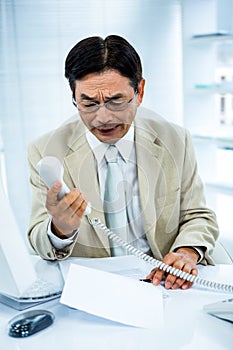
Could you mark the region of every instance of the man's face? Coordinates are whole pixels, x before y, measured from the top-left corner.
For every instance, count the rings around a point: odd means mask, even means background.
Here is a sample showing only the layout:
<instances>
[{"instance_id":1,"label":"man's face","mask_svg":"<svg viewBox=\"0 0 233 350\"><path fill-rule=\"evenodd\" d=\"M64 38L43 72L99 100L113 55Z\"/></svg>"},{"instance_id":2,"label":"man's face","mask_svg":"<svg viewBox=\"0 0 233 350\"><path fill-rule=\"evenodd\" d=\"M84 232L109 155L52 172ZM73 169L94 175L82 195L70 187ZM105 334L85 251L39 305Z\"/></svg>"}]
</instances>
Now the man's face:
<instances>
[{"instance_id":1,"label":"man's face","mask_svg":"<svg viewBox=\"0 0 233 350\"><path fill-rule=\"evenodd\" d=\"M118 102L124 100L128 101L134 98L132 102L126 105L126 109L122 111L111 111L104 106L93 112L80 111L80 115L85 125L101 142L110 143L115 142L126 134L136 115L137 107L141 104L144 91L144 85L145 81L142 78L138 88L138 93L136 96L134 90L130 83L129 79L114 70L101 73L91 73L79 80L76 80L75 95L75 99L77 104L83 103L88 104L97 103L101 105L109 101Z\"/></svg>"}]
</instances>

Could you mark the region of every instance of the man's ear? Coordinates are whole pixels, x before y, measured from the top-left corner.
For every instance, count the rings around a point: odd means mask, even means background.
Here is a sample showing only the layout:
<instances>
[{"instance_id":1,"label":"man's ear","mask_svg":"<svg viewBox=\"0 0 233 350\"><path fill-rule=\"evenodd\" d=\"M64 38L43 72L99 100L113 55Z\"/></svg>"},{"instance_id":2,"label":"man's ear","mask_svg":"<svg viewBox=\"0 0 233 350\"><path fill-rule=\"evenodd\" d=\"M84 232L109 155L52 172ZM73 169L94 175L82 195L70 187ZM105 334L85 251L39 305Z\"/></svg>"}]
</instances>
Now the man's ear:
<instances>
[{"instance_id":1,"label":"man's ear","mask_svg":"<svg viewBox=\"0 0 233 350\"><path fill-rule=\"evenodd\" d=\"M141 102L142 104L144 94L145 80L146 79L141 79L140 83L138 85L138 106L140 106Z\"/></svg>"}]
</instances>

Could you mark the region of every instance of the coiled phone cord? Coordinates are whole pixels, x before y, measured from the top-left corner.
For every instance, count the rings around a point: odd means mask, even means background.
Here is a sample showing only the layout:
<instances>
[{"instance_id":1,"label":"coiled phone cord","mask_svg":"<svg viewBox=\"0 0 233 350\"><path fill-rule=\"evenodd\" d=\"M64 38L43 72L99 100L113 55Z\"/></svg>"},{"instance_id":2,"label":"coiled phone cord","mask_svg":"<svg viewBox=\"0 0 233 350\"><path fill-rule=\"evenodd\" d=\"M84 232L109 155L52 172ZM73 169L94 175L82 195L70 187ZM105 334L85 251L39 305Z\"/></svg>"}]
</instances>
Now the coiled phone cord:
<instances>
[{"instance_id":1,"label":"coiled phone cord","mask_svg":"<svg viewBox=\"0 0 233 350\"><path fill-rule=\"evenodd\" d=\"M100 219L97 218L91 219L88 215L87 218L90 224L97 227L106 234L109 239L122 246L131 254L136 256L141 259L151 264L155 268L157 268L175 276L199 285L209 288L222 291L222 292L233 293L233 285L230 285L217 282L211 281L198 277L175 268L162 262L162 261L156 259L144 253L123 240L109 229L105 225L101 223Z\"/></svg>"},{"instance_id":2,"label":"coiled phone cord","mask_svg":"<svg viewBox=\"0 0 233 350\"><path fill-rule=\"evenodd\" d=\"M233 292L233 285L223 284L206 280L201 278L197 276L192 275L168 265L150 256L135 248L120 238L104 225L101 223L100 219L96 218L92 219L88 216L92 209L89 204L85 214L89 222L92 226L96 226L113 241L121 245L133 255L134 255L149 263L154 267L191 282L194 282L205 287L207 287L226 292ZM69 188L65 184L62 179L63 174L64 170L59 160L55 157L48 156L41 159L37 165L37 169L40 175L47 186L51 187L54 182L59 178L63 185L61 193L60 191L60 198L65 194L69 192Z\"/></svg>"}]
</instances>

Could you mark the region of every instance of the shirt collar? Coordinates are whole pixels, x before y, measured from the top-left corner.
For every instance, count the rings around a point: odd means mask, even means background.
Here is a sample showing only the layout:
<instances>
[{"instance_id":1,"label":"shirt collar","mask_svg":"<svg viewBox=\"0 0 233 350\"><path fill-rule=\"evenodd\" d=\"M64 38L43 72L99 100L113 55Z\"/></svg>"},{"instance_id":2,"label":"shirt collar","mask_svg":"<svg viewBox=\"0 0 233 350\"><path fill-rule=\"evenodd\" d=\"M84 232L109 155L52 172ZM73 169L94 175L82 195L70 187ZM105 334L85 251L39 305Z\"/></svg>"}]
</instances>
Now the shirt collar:
<instances>
[{"instance_id":1,"label":"shirt collar","mask_svg":"<svg viewBox=\"0 0 233 350\"><path fill-rule=\"evenodd\" d=\"M130 158L133 150L134 144L134 123L132 123L127 133L120 139L115 143L121 156L126 163ZM99 141L86 127L86 137L89 144L94 154L98 164L99 165L104 157L106 151L109 145L110 144Z\"/></svg>"}]
</instances>

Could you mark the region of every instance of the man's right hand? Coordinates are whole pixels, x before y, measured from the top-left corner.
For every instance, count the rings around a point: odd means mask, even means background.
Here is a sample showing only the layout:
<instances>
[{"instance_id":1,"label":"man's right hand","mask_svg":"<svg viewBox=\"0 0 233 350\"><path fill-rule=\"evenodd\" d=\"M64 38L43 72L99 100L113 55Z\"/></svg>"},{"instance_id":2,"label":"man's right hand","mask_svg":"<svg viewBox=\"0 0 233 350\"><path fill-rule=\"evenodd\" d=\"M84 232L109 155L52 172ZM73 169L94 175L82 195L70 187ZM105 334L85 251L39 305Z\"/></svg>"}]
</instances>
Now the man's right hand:
<instances>
[{"instance_id":1,"label":"man's right hand","mask_svg":"<svg viewBox=\"0 0 233 350\"><path fill-rule=\"evenodd\" d=\"M51 226L52 232L57 236L62 239L68 238L72 236L74 231L78 229L86 208L87 206L87 202L83 194L75 188L73 189L60 200L58 200L57 196L60 191L62 186L61 182L56 181L48 191L46 201L46 207L49 213L52 217L52 221Z\"/></svg>"}]
</instances>

